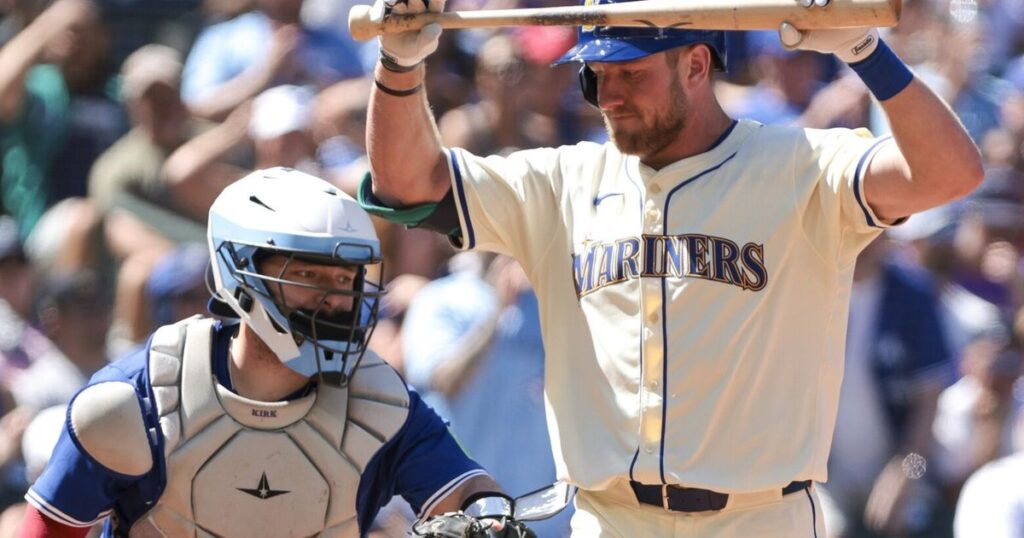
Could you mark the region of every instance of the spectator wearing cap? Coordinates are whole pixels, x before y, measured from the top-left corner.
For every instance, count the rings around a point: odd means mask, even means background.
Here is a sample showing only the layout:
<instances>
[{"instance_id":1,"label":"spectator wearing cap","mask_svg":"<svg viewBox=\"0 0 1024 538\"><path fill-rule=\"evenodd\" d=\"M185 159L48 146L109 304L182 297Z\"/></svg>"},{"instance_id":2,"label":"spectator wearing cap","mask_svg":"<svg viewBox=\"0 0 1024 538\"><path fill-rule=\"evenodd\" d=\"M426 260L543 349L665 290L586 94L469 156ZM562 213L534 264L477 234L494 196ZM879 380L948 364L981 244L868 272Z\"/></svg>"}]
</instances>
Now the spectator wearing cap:
<instances>
[{"instance_id":1,"label":"spectator wearing cap","mask_svg":"<svg viewBox=\"0 0 1024 538\"><path fill-rule=\"evenodd\" d=\"M170 155L186 142L211 127L204 122L192 119L179 96L182 66L181 55L173 48L151 43L136 50L123 63L121 69L122 80L121 93L132 119L133 128L97 160L90 175L90 196L103 212L104 237L111 253L118 263L114 295L114 340L132 342L141 337L136 331L146 329L144 303L147 280L156 262L179 241L204 241L206 210L194 208L182 200L165 180L164 167Z\"/></svg>"},{"instance_id":2,"label":"spectator wearing cap","mask_svg":"<svg viewBox=\"0 0 1024 538\"><path fill-rule=\"evenodd\" d=\"M114 285L114 339L133 341L138 337L134 331L142 322L136 319L146 311L139 304L144 301L146 283L154 264L179 241L202 241L205 237L205 214L190 211L188 206L181 204L164 181L163 168L170 154L191 138L210 127L206 122L191 118L179 95L183 59L175 49L159 44L149 44L140 48L127 57L121 67L121 96L132 120L132 129L98 158L90 173L89 198L99 209L105 246L116 262L116 281ZM114 273L112 269L104 272L105 277Z\"/></svg>"},{"instance_id":3,"label":"spectator wearing cap","mask_svg":"<svg viewBox=\"0 0 1024 538\"><path fill-rule=\"evenodd\" d=\"M121 96L130 114L132 129L99 157L90 171L89 196L107 217L106 235L111 249L118 259L167 241L203 240L203 226L181 212L162 180L161 171L166 158L185 141L199 133L204 125L191 119L179 95L182 64L180 52L163 45L151 44L134 51L121 66Z\"/></svg>"},{"instance_id":4,"label":"spectator wearing cap","mask_svg":"<svg viewBox=\"0 0 1024 538\"><path fill-rule=\"evenodd\" d=\"M201 32L191 50L184 69L182 95L194 115L220 121L241 104L271 87L290 84L311 86L319 90L341 80L363 76L364 72L356 45L347 32L339 28L316 28L306 25L301 19L303 0L255 0L256 10L209 27Z\"/></svg>"},{"instance_id":5,"label":"spectator wearing cap","mask_svg":"<svg viewBox=\"0 0 1024 538\"><path fill-rule=\"evenodd\" d=\"M250 105L239 107L222 123L185 143L168 158L163 171L163 178L175 199L197 220L205 219L213 200L225 186L251 172L226 160L230 152L241 145L249 143L255 152L255 168L285 166L313 173L319 173L315 143L312 136L312 116L315 94L306 87L287 85L268 89L255 98Z\"/></svg>"},{"instance_id":6,"label":"spectator wearing cap","mask_svg":"<svg viewBox=\"0 0 1024 538\"><path fill-rule=\"evenodd\" d=\"M253 102L252 113L248 128L248 136L254 145L256 157L255 168L260 169L275 166L284 166L314 172L320 168L316 161L316 145L313 139L313 109L316 96L309 87L287 85L272 88L260 94Z\"/></svg>"}]
</instances>

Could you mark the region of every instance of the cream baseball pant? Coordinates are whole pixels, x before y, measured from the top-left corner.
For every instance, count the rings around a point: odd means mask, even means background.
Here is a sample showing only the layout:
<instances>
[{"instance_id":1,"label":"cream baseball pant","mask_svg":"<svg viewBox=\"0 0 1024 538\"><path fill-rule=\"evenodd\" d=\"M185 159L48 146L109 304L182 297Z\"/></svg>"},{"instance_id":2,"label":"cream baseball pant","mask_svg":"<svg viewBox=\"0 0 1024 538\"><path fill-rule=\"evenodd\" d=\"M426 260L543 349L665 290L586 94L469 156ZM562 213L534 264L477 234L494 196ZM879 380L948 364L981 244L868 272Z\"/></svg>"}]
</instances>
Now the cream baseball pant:
<instances>
[{"instance_id":1,"label":"cream baseball pant","mask_svg":"<svg viewBox=\"0 0 1024 538\"><path fill-rule=\"evenodd\" d=\"M698 537L737 538L826 538L820 503L814 485L807 489L783 496L780 489L770 491L730 495L726 507L719 511L689 513L675 512L638 502L627 481L618 480L610 488L599 491L579 491L576 497L576 511L571 521L572 538L655 538L666 537L687 538Z\"/></svg>"}]
</instances>

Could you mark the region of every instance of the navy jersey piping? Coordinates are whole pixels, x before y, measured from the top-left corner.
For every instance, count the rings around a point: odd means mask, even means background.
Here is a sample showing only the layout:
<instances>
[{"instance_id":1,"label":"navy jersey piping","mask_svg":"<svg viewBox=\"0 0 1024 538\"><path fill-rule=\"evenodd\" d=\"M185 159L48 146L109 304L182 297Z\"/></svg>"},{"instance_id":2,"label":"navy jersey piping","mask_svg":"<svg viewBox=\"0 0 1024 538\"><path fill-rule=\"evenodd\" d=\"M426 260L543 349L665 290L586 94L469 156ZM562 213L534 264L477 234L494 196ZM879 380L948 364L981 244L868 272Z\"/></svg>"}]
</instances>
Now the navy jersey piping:
<instances>
[{"instance_id":1,"label":"navy jersey piping","mask_svg":"<svg viewBox=\"0 0 1024 538\"><path fill-rule=\"evenodd\" d=\"M737 120L733 119L728 127L704 152L705 153L713 150L726 140L731 133L738 124Z\"/></svg>"},{"instance_id":2,"label":"navy jersey piping","mask_svg":"<svg viewBox=\"0 0 1024 538\"><path fill-rule=\"evenodd\" d=\"M662 400L662 416L659 457L659 473L663 485L667 483L665 476L664 464L666 423L667 417L668 385L667 367L669 360L669 355L667 328L667 301L666 276L660 276L662 301L661 311L663 345ZM673 195L682 188L720 168L737 155L738 150L727 157L719 163L680 183L669 192L665 201L665 217L663 223L663 235L667 235L669 223L668 218L670 214L668 210Z\"/></svg>"},{"instance_id":3,"label":"navy jersey piping","mask_svg":"<svg viewBox=\"0 0 1024 538\"><path fill-rule=\"evenodd\" d=\"M468 209L465 194L465 190L457 157L454 149L449 149L450 165L453 172L455 185L457 190L459 203L464 219L466 230L466 242L465 246L467 250L475 248L475 234Z\"/></svg>"},{"instance_id":4,"label":"navy jersey piping","mask_svg":"<svg viewBox=\"0 0 1024 538\"><path fill-rule=\"evenodd\" d=\"M885 137L874 142L864 153L861 157L857 165L854 181L854 196L864 215L866 221L869 226L877 228L882 228L872 218L864 197L861 192L864 172L870 157L874 155L878 146L892 137Z\"/></svg>"},{"instance_id":5,"label":"navy jersey piping","mask_svg":"<svg viewBox=\"0 0 1024 538\"><path fill-rule=\"evenodd\" d=\"M816 508L813 499L810 492L810 488L805 488L804 491L807 497L811 507L812 523L812 530L814 538L818 538L816 524Z\"/></svg>"},{"instance_id":6,"label":"navy jersey piping","mask_svg":"<svg viewBox=\"0 0 1024 538\"><path fill-rule=\"evenodd\" d=\"M641 213L643 208L643 193L637 178L633 177L624 158L623 163L623 169L628 180L638 191L639 201ZM727 139L738 123L736 120L732 120L731 124L715 142L706 151L711 151ZM665 411L663 403L662 437L660 451L660 475L663 483L665 483L664 472L664 427ZM705 171L679 185L669 193L666 199L666 207L670 197L677 189L707 173L711 172L721 166L735 155L735 152L723 162L711 169ZM638 440L629 468L629 479L635 481L635 469L642 443ZM641 390L644 371L644 365L643 344L641 339L639 347L639 357ZM662 293L663 311L665 297L664 278L662 276ZM664 386L663 388L663 402L665 401ZM667 342L667 335L663 335L663 339ZM643 323L641 319L641 329Z\"/></svg>"},{"instance_id":7,"label":"navy jersey piping","mask_svg":"<svg viewBox=\"0 0 1024 538\"><path fill-rule=\"evenodd\" d=\"M623 171L629 183L637 190L639 210L642 212L643 206L643 193L637 178L633 177L629 168L626 164L628 159L624 159L622 166ZM635 480L635 469L641 447L640 436L638 431L638 436L637 445L629 467L629 474L630 480ZM641 382L643 379L644 366L643 342L641 338L638 348L638 353L640 369L639 373ZM642 399L638 398L640 401L641 413L642 411ZM642 334L642 319L640 322Z\"/></svg>"}]
</instances>

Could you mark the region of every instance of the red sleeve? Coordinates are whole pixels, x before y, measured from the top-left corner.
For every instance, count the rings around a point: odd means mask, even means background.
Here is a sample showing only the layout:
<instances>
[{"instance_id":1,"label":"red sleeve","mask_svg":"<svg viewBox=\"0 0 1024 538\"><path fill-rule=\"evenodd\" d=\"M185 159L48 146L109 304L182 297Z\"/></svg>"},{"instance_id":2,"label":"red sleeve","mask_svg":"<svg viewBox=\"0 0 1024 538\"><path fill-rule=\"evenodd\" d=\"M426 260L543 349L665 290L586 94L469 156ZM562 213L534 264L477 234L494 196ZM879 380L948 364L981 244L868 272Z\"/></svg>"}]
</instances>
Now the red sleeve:
<instances>
[{"instance_id":1,"label":"red sleeve","mask_svg":"<svg viewBox=\"0 0 1024 538\"><path fill-rule=\"evenodd\" d=\"M74 527L63 524L47 517L40 512L32 505L28 505L20 528L16 538L84 538L90 529L87 527Z\"/></svg>"}]
</instances>

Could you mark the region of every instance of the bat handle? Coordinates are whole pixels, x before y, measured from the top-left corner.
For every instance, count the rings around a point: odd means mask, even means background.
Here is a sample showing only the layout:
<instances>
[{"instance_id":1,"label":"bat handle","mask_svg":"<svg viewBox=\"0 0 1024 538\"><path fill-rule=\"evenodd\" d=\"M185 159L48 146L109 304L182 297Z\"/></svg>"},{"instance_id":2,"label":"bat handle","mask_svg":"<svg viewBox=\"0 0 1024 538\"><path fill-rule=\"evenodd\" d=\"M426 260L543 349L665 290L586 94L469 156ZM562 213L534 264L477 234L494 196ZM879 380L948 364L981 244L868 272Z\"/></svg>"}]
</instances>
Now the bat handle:
<instances>
[{"instance_id":1,"label":"bat handle","mask_svg":"<svg viewBox=\"0 0 1024 538\"><path fill-rule=\"evenodd\" d=\"M383 32L383 25L378 21L373 20L371 13L372 6L359 4L352 6L349 13L348 21L348 25L351 36L358 41L367 41Z\"/></svg>"},{"instance_id":2,"label":"bat handle","mask_svg":"<svg viewBox=\"0 0 1024 538\"><path fill-rule=\"evenodd\" d=\"M418 30L431 23L437 23L446 28L468 27L460 22L461 18L458 13L443 13L427 12L411 14L390 14L381 20L374 16L371 6L360 4L354 6L350 9L348 22L351 37L359 41L366 41L376 36L391 33L397 33Z\"/></svg>"}]
</instances>

